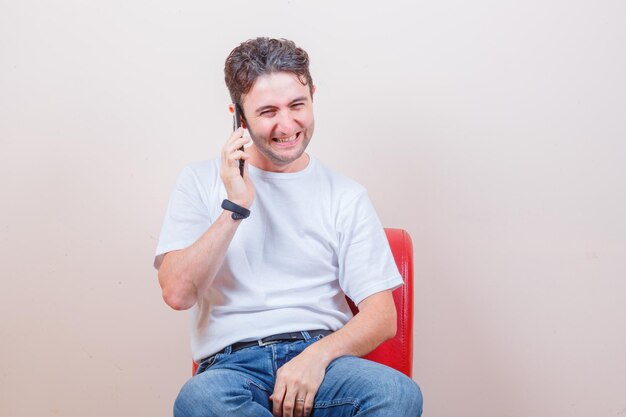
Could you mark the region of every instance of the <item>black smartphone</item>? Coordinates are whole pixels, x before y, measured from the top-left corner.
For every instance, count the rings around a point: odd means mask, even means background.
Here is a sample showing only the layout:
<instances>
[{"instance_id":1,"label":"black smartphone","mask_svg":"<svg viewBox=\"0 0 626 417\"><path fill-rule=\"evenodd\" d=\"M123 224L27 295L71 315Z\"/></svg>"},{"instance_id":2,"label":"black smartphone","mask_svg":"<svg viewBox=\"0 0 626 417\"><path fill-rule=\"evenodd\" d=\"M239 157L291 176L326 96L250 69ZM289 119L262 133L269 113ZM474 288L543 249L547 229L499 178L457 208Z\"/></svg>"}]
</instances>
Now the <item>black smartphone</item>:
<instances>
[{"instance_id":1,"label":"black smartphone","mask_svg":"<svg viewBox=\"0 0 626 417\"><path fill-rule=\"evenodd\" d=\"M239 104L237 104L239 103L235 104L235 109L233 117L233 131L237 130L241 126L242 114ZM241 176L243 177L244 173L244 160L240 158L239 163L239 168ZM239 149L244 152L244 147L243 146Z\"/></svg>"}]
</instances>

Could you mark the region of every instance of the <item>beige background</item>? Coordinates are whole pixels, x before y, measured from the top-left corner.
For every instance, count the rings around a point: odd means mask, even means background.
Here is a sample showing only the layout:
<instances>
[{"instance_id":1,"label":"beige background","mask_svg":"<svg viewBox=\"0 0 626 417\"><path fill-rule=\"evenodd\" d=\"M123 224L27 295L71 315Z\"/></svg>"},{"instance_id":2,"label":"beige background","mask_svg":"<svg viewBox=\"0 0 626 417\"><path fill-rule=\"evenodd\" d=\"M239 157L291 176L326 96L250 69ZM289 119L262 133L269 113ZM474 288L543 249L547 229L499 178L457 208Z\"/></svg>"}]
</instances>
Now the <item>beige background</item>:
<instances>
[{"instance_id":1,"label":"beige background","mask_svg":"<svg viewBox=\"0 0 626 417\"><path fill-rule=\"evenodd\" d=\"M310 150L322 160L366 185L385 225L407 228L414 238L416 282L415 377L424 390L426 417L626 417L626 81L626 4L622 1L454 1L413 2L247 1L21 1L0 0L0 246L2 286L0 296L0 413L3 417L42 416L168 416L177 391L190 374L187 317L163 304L151 261L168 196L177 175L186 163L216 155L229 132L228 97L222 78L223 58L240 41L259 35L291 37L310 52L315 83L317 128Z\"/></svg>"}]
</instances>

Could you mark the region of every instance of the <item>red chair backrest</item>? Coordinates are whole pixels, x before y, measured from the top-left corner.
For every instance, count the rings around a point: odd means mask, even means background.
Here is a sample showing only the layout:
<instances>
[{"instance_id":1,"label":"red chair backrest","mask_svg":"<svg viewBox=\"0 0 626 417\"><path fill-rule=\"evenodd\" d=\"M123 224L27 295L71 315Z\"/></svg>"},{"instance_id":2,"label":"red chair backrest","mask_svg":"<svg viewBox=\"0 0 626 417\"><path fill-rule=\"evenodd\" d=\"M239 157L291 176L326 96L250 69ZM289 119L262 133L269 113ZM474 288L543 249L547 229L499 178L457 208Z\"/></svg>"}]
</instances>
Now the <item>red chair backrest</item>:
<instances>
[{"instance_id":1,"label":"red chair backrest","mask_svg":"<svg viewBox=\"0 0 626 417\"><path fill-rule=\"evenodd\" d=\"M412 378L413 340L412 334L413 322L413 249L411 237L406 230L386 228L385 230L396 264L405 284L392 292L397 312L397 332L395 337L384 342L373 351L364 358L392 367ZM354 314L358 314L358 309L349 298L348 302ZM198 365L194 361L192 369L194 375Z\"/></svg>"},{"instance_id":2,"label":"red chair backrest","mask_svg":"<svg viewBox=\"0 0 626 417\"><path fill-rule=\"evenodd\" d=\"M392 292L397 312L397 332L395 337L384 342L373 351L364 357L365 358L391 367L412 378L413 340L413 249L411 237L406 230L386 228L385 231L398 269L404 280L405 284ZM348 300L353 313L357 314L358 310L352 302Z\"/></svg>"}]
</instances>

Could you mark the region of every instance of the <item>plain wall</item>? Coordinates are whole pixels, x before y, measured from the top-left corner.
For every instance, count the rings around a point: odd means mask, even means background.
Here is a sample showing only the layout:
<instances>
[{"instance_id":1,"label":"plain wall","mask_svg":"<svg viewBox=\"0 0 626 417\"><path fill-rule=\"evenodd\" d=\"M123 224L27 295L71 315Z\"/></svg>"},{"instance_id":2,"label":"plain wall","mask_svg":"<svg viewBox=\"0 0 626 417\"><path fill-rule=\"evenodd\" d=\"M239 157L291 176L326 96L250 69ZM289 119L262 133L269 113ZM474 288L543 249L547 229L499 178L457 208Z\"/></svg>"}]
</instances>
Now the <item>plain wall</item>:
<instances>
[{"instance_id":1,"label":"plain wall","mask_svg":"<svg viewBox=\"0 0 626 417\"><path fill-rule=\"evenodd\" d=\"M366 186L385 226L407 228L415 245L415 378L424 390L426 417L612 417L626 414L626 4L622 1L436 1L432 2L290 1L60 1L0 0L0 248L2 283L0 294L0 416L169 416L176 393L191 373L187 314L170 310L162 301L152 259L166 204L175 179L185 164L217 155L232 128L222 70L225 57L240 41L261 35L290 38L309 51L317 90L315 101L317 128L309 152Z\"/></svg>"}]
</instances>

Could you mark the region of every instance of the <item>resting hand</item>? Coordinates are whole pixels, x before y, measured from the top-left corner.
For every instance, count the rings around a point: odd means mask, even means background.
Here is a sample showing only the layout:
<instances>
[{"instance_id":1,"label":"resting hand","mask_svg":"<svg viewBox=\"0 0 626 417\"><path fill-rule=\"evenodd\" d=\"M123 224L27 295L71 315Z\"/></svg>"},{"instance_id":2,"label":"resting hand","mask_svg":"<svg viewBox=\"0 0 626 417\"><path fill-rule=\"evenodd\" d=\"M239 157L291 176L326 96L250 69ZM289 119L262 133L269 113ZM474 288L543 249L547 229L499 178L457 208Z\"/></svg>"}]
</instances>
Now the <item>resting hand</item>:
<instances>
[{"instance_id":1,"label":"resting hand","mask_svg":"<svg viewBox=\"0 0 626 417\"><path fill-rule=\"evenodd\" d=\"M315 354L310 351L305 350L281 367L278 371L274 391L270 398L273 403L273 415L276 417L308 417L312 412L315 396L324 378L326 367L325 363Z\"/></svg>"}]
</instances>

